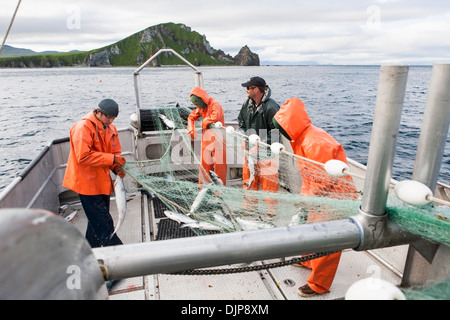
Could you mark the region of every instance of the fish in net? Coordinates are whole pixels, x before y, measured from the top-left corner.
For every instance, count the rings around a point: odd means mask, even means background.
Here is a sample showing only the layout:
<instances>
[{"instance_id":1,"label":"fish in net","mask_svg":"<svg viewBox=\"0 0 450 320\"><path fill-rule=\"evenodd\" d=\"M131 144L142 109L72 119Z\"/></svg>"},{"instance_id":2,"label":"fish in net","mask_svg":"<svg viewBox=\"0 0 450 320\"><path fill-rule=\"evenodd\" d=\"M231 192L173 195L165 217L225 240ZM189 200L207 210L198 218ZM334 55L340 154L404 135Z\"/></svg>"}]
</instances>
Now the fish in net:
<instances>
[{"instance_id":1,"label":"fish in net","mask_svg":"<svg viewBox=\"0 0 450 320\"><path fill-rule=\"evenodd\" d=\"M336 178L329 175L322 164L298 157L288 152L275 152L273 147L258 140L252 141L252 134L236 132L232 127L220 127L208 129L216 131L214 145L210 152L221 152L221 148L226 145L226 158L230 173L225 186L214 173L206 170L200 166L200 141L193 141L186 131L186 121L180 116L179 107L147 110L152 120L151 131L159 132L158 141L159 155L154 159L138 161L128 161L124 169L141 187L160 199L168 208L167 218L180 220L182 216L189 217L181 225L190 228L198 234L203 234L203 231L231 232L278 227L307 223L318 223L326 221L346 219L357 214L361 201L361 187L356 188L353 180L346 177ZM394 192L390 192L387 207L388 217L407 230L435 242L450 245L450 234L449 207L432 205L424 206L410 206L398 200ZM276 192L264 191L257 187L251 189L242 182L242 168L245 161L250 170L247 184L257 183L256 176L263 176L266 182L278 185ZM305 183L313 183L326 186L314 195L301 195L301 186ZM164 118L170 120L174 127L168 126ZM199 184L199 177L205 183Z\"/></svg>"}]
</instances>

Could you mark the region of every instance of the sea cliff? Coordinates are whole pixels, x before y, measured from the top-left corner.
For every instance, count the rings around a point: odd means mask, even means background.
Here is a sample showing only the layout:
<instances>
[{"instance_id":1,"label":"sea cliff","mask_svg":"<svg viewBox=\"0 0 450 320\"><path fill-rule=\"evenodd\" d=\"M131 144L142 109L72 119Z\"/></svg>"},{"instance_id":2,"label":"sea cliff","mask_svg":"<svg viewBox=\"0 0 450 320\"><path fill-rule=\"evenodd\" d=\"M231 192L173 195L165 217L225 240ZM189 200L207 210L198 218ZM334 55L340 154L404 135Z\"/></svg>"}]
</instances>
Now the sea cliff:
<instances>
[{"instance_id":1,"label":"sea cliff","mask_svg":"<svg viewBox=\"0 0 450 320\"><path fill-rule=\"evenodd\" d=\"M184 24L166 23L147 28L110 45L94 50L83 52L78 52L43 54L37 54L24 56L0 58L0 67L7 68L29 68L38 67L42 68L57 67L72 67L76 66L91 67L138 66L144 62L161 48L172 48L183 56L194 65L225 65L256 66L260 64L259 56L251 51L249 47L245 45L234 58L221 50L214 49L205 37ZM177 58L169 54L163 54L153 61L153 66L179 64Z\"/></svg>"}]
</instances>

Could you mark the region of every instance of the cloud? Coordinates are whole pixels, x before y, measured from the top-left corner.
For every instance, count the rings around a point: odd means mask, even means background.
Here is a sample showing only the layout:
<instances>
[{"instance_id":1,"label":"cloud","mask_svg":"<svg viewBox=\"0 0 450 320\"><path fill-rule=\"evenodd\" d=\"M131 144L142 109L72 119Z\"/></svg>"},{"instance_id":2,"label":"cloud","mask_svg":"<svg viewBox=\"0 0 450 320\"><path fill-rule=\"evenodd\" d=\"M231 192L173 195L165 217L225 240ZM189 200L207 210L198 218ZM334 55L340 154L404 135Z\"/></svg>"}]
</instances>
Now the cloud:
<instances>
[{"instance_id":1,"label":"cloud","mask_svg":"<svg viewBox=\"0 0 450 320\"><path fill-rule=\"evenodd\" d=\"M448 60L450 25L450 6L447 0L374 0L323 1L281 0L277 2L266 0L193 1L177 0L127 1L119 0L99 1L75 0L67 2L43 0L22 2L19 12L7 43L14 46L25 47L37 51L50 50L69 51L74 49L90 50L113 43L150 26L166 22L184 23L196 31L205 35L213 47L235 56L242 45L247 45L255 52L259 54L262 61L289 62L316 61L323 64L331 63L352 64L376 64L400 61L407 63L430 63L431 59ZM16 5L15 1L7 1L0 15L0 31L5 30Z\"/></svg>"}]
</instances>

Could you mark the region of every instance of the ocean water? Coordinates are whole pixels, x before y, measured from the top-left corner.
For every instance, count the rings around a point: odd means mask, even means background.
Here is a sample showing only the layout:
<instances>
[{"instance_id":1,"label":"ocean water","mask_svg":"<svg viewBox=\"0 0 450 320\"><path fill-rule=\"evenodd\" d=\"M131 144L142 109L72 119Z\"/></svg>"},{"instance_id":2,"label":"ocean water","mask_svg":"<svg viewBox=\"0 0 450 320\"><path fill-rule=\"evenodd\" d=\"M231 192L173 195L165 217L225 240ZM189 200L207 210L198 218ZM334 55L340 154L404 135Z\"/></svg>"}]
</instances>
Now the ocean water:
<instances>
[{"instance_id":1,"label":"ocean water","mask_svg":"<svg viewBox=\"0 0 450 320\"><path fill-rule=\"evenodd\" d=\"M114 98L120 104L120 113L114 124L119 128L129 127L129 117L136 109L133 75L134 68L56 68L52 69L0 69L0 191L14 179L50 141L68 136L71 126L85 114L95 108L99 101L105 98ZM380 66L262 66L258 67L200 67L203 73L205 88L210 95L221 103L224 109L226 121L236 121L240 108L246 97L246 92L240 84L255 74L265 78L272 91L272 96L280 105L293 96L304 101L313 124L327 131L344 146L348 157L365 164L367 159L380 70ZM408 82L392 177L398 179L409 179L412 173L427 97L432 68L411 66L409 73ZM144 108L174 106L178 103L182 106L190 106L189 94L194 85L194 74L191 69L183 67L147 68L141 72ZM450 185L450 140L448 135L439 181Z\"/></svg>"}]
</instances>

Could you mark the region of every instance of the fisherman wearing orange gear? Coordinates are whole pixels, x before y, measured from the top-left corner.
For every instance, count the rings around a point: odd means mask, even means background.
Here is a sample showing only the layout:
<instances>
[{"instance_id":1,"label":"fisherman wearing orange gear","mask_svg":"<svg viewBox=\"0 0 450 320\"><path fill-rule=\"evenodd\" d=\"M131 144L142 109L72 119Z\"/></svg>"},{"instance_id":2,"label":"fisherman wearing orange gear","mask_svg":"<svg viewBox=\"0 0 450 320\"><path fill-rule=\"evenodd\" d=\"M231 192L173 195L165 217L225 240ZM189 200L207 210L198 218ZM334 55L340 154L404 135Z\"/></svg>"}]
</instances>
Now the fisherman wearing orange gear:
<instances>
[{"instance_id":1,"label":"fisherman wearing orange gear","mask_svg":"<svg viewBox=\"0 0 450 320\"><path fill-rule=\"evenodd\" d=\"M216 128L216 123L220 123L222 127L225 125L223 108L216 100L209 96L205 90L199 87L195 87L190 94L190 100L196 108L191 113L188 118L188 126L187 130L192 139L195 139L196 133L195 122L202 117L203 119L201 123L202 128L201 155L201 169L199 175L199 184L210 183L211 179L209 172L211 170L217 174L224 184L226 184L227 176L226 150L225 135L223 129Z\"/></svg>"},{"instance_id":2,"label":"fisherman wearing orange gear","mask_svg":"<svg viewBox=\"0 0 450 320\"><path fill-rule=\"evenodd\" d=\"M121 177L125 177L125 173L121 167L127 162L121 155L121 148L117 128L112 124L119 112L118 104L113 99L104 99L99 103L98 108L83 116L70 130L70 152L63 182L63 186L79 194L82 205L88 220L86 238L92 248L104 246L120 245L123 241L115 234L111 237L114 230L114 222L109 212L110 202L110 196L113 191L113 184L110 174L111 170Z\"/></svg>"},{"instance_id":3,"label":"fisherman wearing orange gear","mask_svg":"<svg viewBox=\"0 0 450 320\"><path fill-rule=\"evenodd\" d=\"M290 142L294 153L299 156L322 163L334 159L347 163L345 152L342 146L333 137L323 130L313 125L306 111L305 106L301 100L296 98L291 98L284 104L280 108L273 120L274 124ZM350 176L339 178L334 178L328 175L321 166L302 160L298 160L299 169L303 179L300 194L311 196L327 196L336 197L336 193L340 193L338 198L357 199L356 189ZM313 270L305 285L298 288L298 292L301 296L308 297L329 292L336 273L342 252L338 252L327 256L305 262L301 265ZM327 213L309 212L307 220L312 221Z\"/></svg>"}]
</instances>

